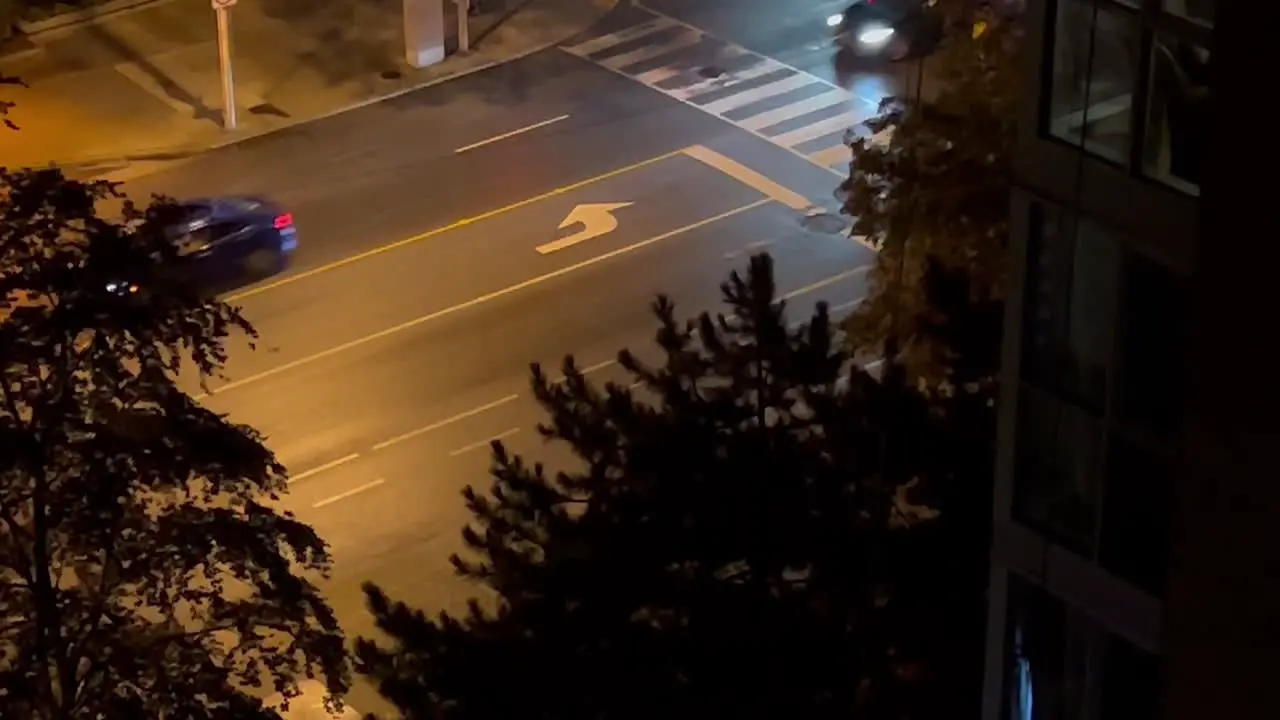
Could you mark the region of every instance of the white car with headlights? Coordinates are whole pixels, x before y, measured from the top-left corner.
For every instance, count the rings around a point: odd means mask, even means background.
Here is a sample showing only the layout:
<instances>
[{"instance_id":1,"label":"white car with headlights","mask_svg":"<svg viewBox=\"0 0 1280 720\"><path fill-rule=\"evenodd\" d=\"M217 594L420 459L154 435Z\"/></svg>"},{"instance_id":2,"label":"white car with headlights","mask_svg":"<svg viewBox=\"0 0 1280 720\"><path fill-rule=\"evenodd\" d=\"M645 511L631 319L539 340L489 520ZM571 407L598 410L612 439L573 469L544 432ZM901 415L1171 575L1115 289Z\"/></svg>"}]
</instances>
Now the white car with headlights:
<instances>
[{"instance_id":1,"label":"white car with headlights","mask_svg":"<svg viewBox=\"0 0 1280 720\"><path fill-rule=\"evenodd\" d=\"M856 0L844 13L830 16L827 20L828 27L832 28L837 46L862 57L881 57L894 61L928 54L941 39L944 22L940 14L933 9L937 0Z\"/></svg>"}]
</instances>

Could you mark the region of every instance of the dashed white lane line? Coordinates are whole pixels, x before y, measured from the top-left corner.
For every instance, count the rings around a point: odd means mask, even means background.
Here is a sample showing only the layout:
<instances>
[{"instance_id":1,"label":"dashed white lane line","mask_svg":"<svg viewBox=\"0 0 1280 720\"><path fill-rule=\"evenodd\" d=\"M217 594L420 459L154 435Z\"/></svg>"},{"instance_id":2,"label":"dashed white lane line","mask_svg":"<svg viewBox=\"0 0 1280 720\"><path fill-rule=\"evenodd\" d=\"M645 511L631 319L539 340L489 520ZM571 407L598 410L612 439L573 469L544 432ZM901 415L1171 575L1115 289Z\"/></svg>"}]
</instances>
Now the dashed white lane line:
<instances>
[{"instance_id":1,"label":"dashed white lane line","mask_svg":"<svg viewBox=\"0 0 1280 720\"><path fill-rule=\"evenodd\" d=\"M373 451L381 450L497 408L519 399L519 394L512 394L393 437L372 446ZM870 270L870 265L853 268L822 279L782 295L779 300L787 300L812 292ZM343 457L290 476L288 483L294 483L347 464L363 457L359 452ZM502 439L518 432L520 428L513 428L488 439L469 444L450 452L451 457L488 445L494 440ZM617 365L617 359L608 359L578 369L584 376ZM832 315L849 309L862 300L858 299L829 308ZM559 376L552 384L562 384L566 378ZM808 320L801 320L791 324L793 328ZM766 243L751 243L748 248Z\"/></svg>"},{"instance_id":2,"label":"dashed white lane line","mask_svg":"<svg viewBox=\"0 0 1280 720\"><path fill-rule=\"evenodd\" d=\"M360 458L360 453L352 453L352 454L324 464L290 476L287 481L291 484L348 463Z\"/></svg>"},{"instance_id":3,"label":"dashed white lane line","mask_svg":"<svg viewBox=\"0 0 1280 720\"><path fill-rule=\"evenodd\" d=\"M455 154L460 154L506 139L568 119L571 115L566 114L526 126L504 133L467 145L458 148L454 150Z\"/></svg>"},{"instance_id":4,"label":"dashed white lane line","mask_svg":"<svg viewBox=\"0 0 1280 720\"><path fill-rule=\"evenodd\" d=\"M396 436L374 445L373 450L381 450L401 442L414 438L457 422L464 419L475 416L516 400L520 397L516 393L502 398L419 428Z\"/></svg>"},{"instance_id":5,"label":"dashed white lane line","mask_svg":"<svg viewBox=\"0 0 1280 720\"><path fill-rule=\"evenodd\" d=\"M524 290L659 243L768 204L775 201L766 197L654 236L650 238L603 253L506 287L433 312L330 348L221 385L211 393L203 393L192 398L198 401L214 393L224 393L243 386L285 373L428 323Z\"/></svg>"},{"instance_id":6,"label":"dashed white lane line","mask_svg":"<svg viewBox=\"0 0 1280 720\"><path fill-rule=\"evenodd\" d=\"M385 484L385 480L380 478L378 479L324 499L317 502L312 505L313 509L318 509L348 498L371 489Z\"/></svg>"},{"instance_id":7,"label":"dashed white lane line","mask_svg":"<svg viewBox=\"0 0 1280 720\"><path fill-rule=\"evenodd\" d=\"M484 440L471 443L451 451L447 454L451 457L456 457L478 449L487 447L492 443L512 436L520 432L520 428L516 427L504 431Z\"/></svg>"}]
</instances>

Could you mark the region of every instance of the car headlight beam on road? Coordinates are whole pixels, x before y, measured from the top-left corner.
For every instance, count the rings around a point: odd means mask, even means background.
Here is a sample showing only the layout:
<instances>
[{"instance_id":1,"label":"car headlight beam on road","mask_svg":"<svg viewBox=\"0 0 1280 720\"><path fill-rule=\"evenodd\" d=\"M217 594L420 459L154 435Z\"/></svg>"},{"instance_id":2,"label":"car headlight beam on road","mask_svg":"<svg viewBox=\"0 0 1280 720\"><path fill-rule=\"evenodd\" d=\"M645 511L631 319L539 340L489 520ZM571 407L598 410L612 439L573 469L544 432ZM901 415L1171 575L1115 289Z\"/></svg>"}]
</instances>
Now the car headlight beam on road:
<instances>
[{"instance_id":1,"label":"car headlight beam on road","mask_svg":"<svg viewBox=\"0 0 1280 720\"><path fill-rule=\"evenodd\" d=\"M894 34L893 28L887 26L876 24L868 24L860 29L857 35L857 40L862 46L870 48L878 48L887 44Z\"/></svg>"}]
</instances>

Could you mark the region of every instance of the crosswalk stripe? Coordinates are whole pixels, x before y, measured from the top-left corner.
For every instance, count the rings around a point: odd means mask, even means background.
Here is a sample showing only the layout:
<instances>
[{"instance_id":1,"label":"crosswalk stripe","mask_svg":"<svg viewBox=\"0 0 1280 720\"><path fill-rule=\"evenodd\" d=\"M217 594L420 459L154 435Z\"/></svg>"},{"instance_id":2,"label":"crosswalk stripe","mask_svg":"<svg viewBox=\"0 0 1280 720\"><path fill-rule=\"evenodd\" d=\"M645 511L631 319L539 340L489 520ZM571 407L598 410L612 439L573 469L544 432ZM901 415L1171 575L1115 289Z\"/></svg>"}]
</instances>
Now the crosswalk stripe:
<instances>
[{"instance_id":1,"label":"crosswalk stripe","mask_svg":"<svg viewBox=\"0 0 1280 720\"><path fill-rule=\"evenodd\" d=\"M852 128L857 122L852 115L842 114L769 138L772 141L785 147L793 147L807 141L816 139L832 133L839 132Z\"/></svg>"},{"instance_id":2,"label":"crosswalk stripe","mask_svg":"<svg viewBox=\"0 0 1280 720\"><path fill-rule=\"evenodd\" d=\"M575 55L586 56L619 44L643 37L676 26L677 22L669 18L659 16L640 24L626 28L617 32L594 38L564 49Z\"/></svg>"},{"instance_id":3,"label":"crosswalk stripe","mask_svg":"<svg viewBox=\"0 0 1280 720\"><path fill-rule=\"evenodd\" d=\"M664 81L681 75L684 71L678 67L668 66L664 66L635 75L636 79L646 84L653 85L660 83Z\"/></svg>"},{"instance_id":4,"label":"crosswalk stripe","mask_svg":"<svg viewBox=\"0 0 1280 720\"><path fill-rule=\"evenodd\" d=\"M653 18L603 36L590 38L562 49L733 124L835 174L843 175L843 168L836 167L851 161L851 150L840 141L846 131L857 128L875 114L860 106L854 94L814 75L732 43L696 27L644 8ZM888 138L875 137L877 143Z\"/></svg>"},{"instance_id":5,"label":"crosswalk stripe","mask_svg":"<svg viewBox=\"0 0 1280 720\"><path fill-rule=\"evenodd\" d=\"M703 83L680 90L672 90L671 94L681 100L692 101L705 94L730 88L743 82L786 69L764 58L756 56L759 61L736 72L729 78L713 79Z\"/></svg>"},{"instance_id":6,"label":"crosswalk stripe","mask_svg":"<svg viewBox=\"0 0 1280 720\"><path fill-rule=\"evenodd\" d=\"M604 60L601 64L625 72L627 66L633 65L679 51L681 49L695 45L702 41L702 33L686 32L674 37L671 41L655 46L645 47Z\"/></svg>"},{"instance_id":7,"label":"crosswalk stripe","mask_svg":"<svg viewBox=\"0 0 1280 720\"><path fill-rule=\"evenodd\" d=\"M719 114L777 95L807 86L814 82L813 78L798 74L779 80L700 106L705 110L714 114Z\"/></svg>"},{"instance_id":8,"label":"crosswalk stripe","mask_svg":"<svg viewBox=\"0 0 1280 720\"><path fill-rule=\"evenodd\" d=\"M806 114L849 102L850 94L842 90L829 90L820 94L776 109L763 112L740 121L738 124L749 130L757 131Z\"/></svg>"}]
</instances>

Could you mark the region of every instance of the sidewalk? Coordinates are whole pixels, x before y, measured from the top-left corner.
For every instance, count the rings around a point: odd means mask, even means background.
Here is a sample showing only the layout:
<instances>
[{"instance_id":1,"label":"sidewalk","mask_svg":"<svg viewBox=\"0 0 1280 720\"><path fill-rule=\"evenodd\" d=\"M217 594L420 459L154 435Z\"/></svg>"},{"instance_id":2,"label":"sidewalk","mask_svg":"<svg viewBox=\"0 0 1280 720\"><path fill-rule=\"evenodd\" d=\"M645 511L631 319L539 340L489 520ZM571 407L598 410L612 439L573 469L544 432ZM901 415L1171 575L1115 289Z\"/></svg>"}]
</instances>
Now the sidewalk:
<instances>
[{"instance_id":1,"label":"sidewalk","mask_svg":"<svg viewBox=\"0 0 1280 720\"><path fill-rule=\"evenodd\" d=\"M509 9L471 17L472 51L419 71L403 63L402 0L243 0L231 10L239 129L229 132L221 130L221 97L214 16L207 0L163 0L86 24L42 33L30 38L41 51L0 59L0 74L21 77L30 87L1 88L2 98L17 103L8 115L21 131L0 131L0 166L42 166L54 162L78 174L109 172L135 164L173 160L525 56L570 38L604 16L617 0L505 0ZM456 43L456 18L451 0L445 0L450 53Z\"/></svg>"}]
</instances>

